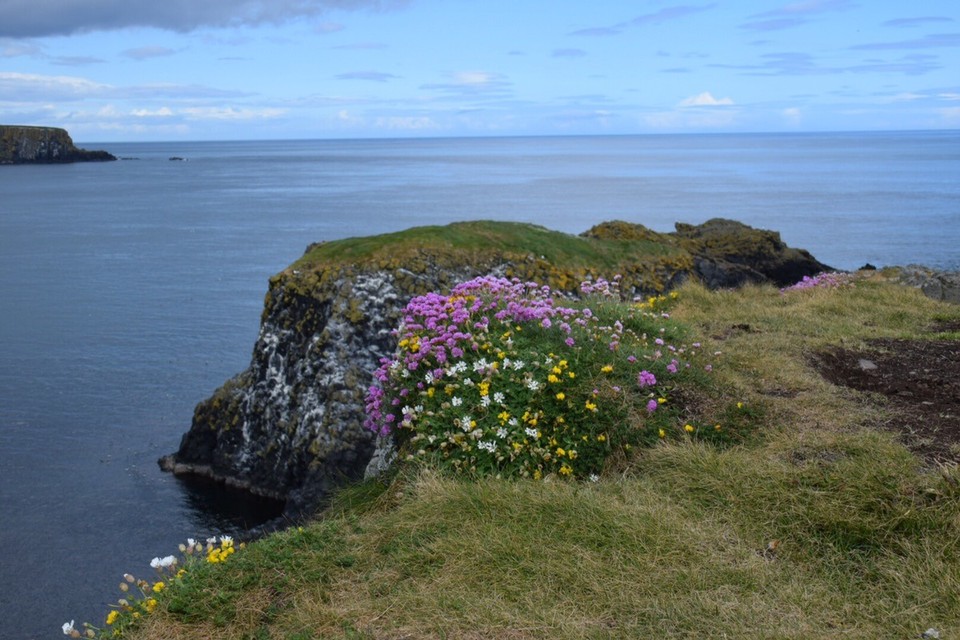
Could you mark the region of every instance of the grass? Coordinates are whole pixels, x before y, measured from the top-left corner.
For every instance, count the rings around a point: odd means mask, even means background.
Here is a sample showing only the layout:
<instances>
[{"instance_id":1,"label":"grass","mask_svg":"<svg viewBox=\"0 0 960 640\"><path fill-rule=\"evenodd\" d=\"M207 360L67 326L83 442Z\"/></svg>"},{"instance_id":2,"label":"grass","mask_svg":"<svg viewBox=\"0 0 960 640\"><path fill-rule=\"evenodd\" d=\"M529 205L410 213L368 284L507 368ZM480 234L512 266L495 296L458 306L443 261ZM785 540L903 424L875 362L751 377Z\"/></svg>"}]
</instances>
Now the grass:
<instances>
[{"instance_id":1,"label":"grass","mask_svg":"<svg viewBox=\"0 0 960 640\"><path fill-rule=\"evenodd\" d=\"M739 445L720 447L691 440L661 443L619 463L596 482L460 479L427 467L404 469L388 482L370 481L344 489L318 521L253 543L223 564L205 566L190 575L134 633L141 640L204 638L634 638L914 638L932 626L945 638L960 635L960 475L955 468L930 468L878 428L885 408L874 398L827 384L810 369L808 354L827 344L858 346L873 337L928 338L931 319L957 321L960 310L928 300L915 291L871 279L845 289L792 292L786 296L764 286L715 293L687 284L672 315L721 353L711 387L701 394L701 413L739 401L762 410L762 430Z\"/></svg>"},{"instance_id":2,"label":"grass","mask_svg":"<svg viewBox=\"0 0 960 640\"><path fill-rule=\"evenodd\" d=\"M400 232L339 240L316 245L290 268L297 269L308 268L314 264L359 263L382 256L385 246L394 255L422 251L424 247L438 248L461 254L465 252L496 252L525 256L531 253L532 246L538 248L536 257L567 268L588 267L608 269L625 263L639 255L661 256L680 252L667 244L644 239L602 240L561 233L531 224L488 221L472 221L439 226L425 226L408 229Z\"/></svg>"}]
</instances>

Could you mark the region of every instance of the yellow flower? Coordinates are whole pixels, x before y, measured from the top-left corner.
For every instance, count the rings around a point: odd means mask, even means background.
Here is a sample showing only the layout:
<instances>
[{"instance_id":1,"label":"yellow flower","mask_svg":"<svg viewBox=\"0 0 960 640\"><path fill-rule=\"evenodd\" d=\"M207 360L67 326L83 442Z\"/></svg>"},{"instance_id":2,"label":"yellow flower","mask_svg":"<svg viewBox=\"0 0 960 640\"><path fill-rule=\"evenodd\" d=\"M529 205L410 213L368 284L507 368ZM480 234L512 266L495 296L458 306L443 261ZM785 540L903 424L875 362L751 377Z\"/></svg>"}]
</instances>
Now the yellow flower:
<instances>
[{"instance_id":1,"label":"yellow flower","mask_svg":"<svg viewBox=\"0 0 960 640\"><path fill-rule=\"evenodd\" d=\"M684 429L687 433L691 433L696 430L695 429L692 425L688 424L684 425Z\"/></svg>"},{"instance_id":2,"label":"yellow flower","mask_svg":"<svg viewBox=\"0 0 960 640\"><path fill-rule=\"evenodd\" d=\"M111 625L115 623L118 618L120 614L117 610L111 610L108 614L106 618L106 624Z\"/></svg>"},{"instance_id":3,"label":"yellow flower","mask_svg":"<svg viewBox=\"0 0 960 640\"><path fill-rule=\"evenodd\" d=\"M152 589L154 593L158 593L162 592L165 587L165 586L164 582L160 581L158 581L153 585Z\"/></svg>"},{"instance_id":4,"label":"yellow flower","mask_svg":"<svg viewBox=\"0 0 960 640\"><path fill-rule=\"evenodd\" d=\"M558 447L556 450L556 453L558 457L563 457L566 455L566 451L562 448Z\"/></svg>"},{"instance_id":5,"label":"yellow flower","mask_svg":"<svg viewBox=\"0 0 960 640\"><path fill-rule=\"evenodd\" d=\"M588 399L585 403L585 408L590 411L596 411L597 409L597 405L589 400Z\"/></svg>"},{"instance_id":6,"label":"yellow flower","mask_svg":"<svg viewBox=\"0 0 960 640\"><path fill-rule=\"evenodd\" d=\"M565 465L562 465L559 471L561 475L571 475L573 471L572 467L568 465L564 464Z\"/></svg>"},{"instance_id":7,"label":"yellow flower","mask_svg":"<svg viewBox=\"0 0 960 640\"><path fill-rule=\"evenodd\" d=\"M578 454L576 450L569 450L567 453L568 458L572 459L570 460L576 459Z\"/></svg>"},{"instance_id":8,"label":"yellow flower","mask_svg":"<svg viewBox=\"0 0 960 640\"><path fill-rule=\"evenodd\" d=\"M571 371L567 373L567 374L570 379L574 379L576 376L575 372Z\"/></svg>"},{"instance_id":9,"label":"yellow flower","mask_svg":"<svg viewBox=\"0 0 960 640\"><path fill-rule=\"evenodd\" d=\"M154 598L148 598L144 603L145 608L148 613L152 613L156 607L158 601Z\"/></svg>"},{"instance_id":10,"label":"yellow flower","mask_svg":"<svg viewBox=\"0 0 960 640\"><path fill-rule=\"evenodd\" d=\"M427 395L430 399L434 396L435 392L435 388L430 386L427 390Z\"/></svg>"},{"instance_id":11,"label":"yellow flower","mask_svg":"<svg viewBox=\"0 0 960 640\"><path fill-rule=\"evenodd\" d=\"M558 375L562 373L562 369L558 366L554 366L551 371L552 371L553 374L557 374Z\"/></svg>"},{"instance_id":12,"label":"yellow flower","mask_svg":"<svg viewBox=\"0 0 960 640\"><path fill-rule=\"evenodd\" d=\"M743 407L743 402L737 402L736 406L738 409L742 409Z\"/></svg>"},{"instance_id":13,"label":"yellow flower","mask_svg":"<svg viewBox=\"0 0 960 640\"><path fill-rule=\"evenodd\" d=\"M714 427L715 431L721 431L722 428L720 424L716 424Z\"/></svg>"},{"instance_id":14,"label":"yellow flower","mask_svg":"<svg viewBox=\"0 0 960 640\"><path fill-rule=\"evenodd\" d=\"M548 382L553 383L557 383L560 381L558 377L552 373L547 378Z\"/></svg>"},{"instance_id":15,"label":"yellow flower","mask_svg":"<svg viewBox=\"0 0 960 640\"><path fill-rule=\"evenodd\" d=\"M602 442L606 441L606 436L603 434L601 434L597 436L597 441Z\"/></svg>"},{"instance_id":16,"label":"yellow flower","mask_svg":"<svg viewBox=\"0 0 960 640\"><path fill-rule=\"evenodd\" d=\"M561 400L561 401L565 399L565 395L563 392L559 392L555 396L557 400Z\"/></svg>"},{"instance_id":17,"label":"yellow flower","mask_svg":"<svg viewBox=\"0 0 960 640\"><path fill-rule=\"evenodd\" d=\"M663 397L659 397L657 400L658 404L663 404L667 402L667 399Z\"/></svg>"},{"instance_id":18,"label":"yellow flower","mask_svg":"<svg viewBox=\"0 0 960 640\"><path fill-rule=\"evenodd\" d=\"M613 366L611 365L606 365L601 368L601 372L604 373L609 373L613 371Z\"/></svg>"},{"instance_id":19,"label":"yellow flower","mask_svg":"<svg viewBox=\"0 0 960 640\"><path fill-rule=\"evenodd\" d=\"M542 478L542 474L540 470L539 469L534 471L533 477L535 480L539 480Z\"/></svg>"},{"instance_id":20,"label":"yellow flower","mask_svg":"<svg viewBox=\"0 0 960 640\"><path fill-rule=\"evenodd\" d=\"M666 434L665 430L661 428L660 430L659 428L658 434L660 438L665 438Z\"/></svg>"}]
</instances>

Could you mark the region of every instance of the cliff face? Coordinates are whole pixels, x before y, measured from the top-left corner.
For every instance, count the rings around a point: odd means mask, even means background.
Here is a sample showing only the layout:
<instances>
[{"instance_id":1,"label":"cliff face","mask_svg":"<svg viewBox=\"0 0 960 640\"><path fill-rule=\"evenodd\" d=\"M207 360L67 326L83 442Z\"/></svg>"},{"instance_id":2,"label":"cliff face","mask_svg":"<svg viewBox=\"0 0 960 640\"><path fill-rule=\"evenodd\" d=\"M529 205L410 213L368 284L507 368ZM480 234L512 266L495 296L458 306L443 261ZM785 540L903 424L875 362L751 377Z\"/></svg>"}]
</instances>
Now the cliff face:
<instances>
[{"instance_id":1,"label":"cliff face","mask_svg":"<svg viewBox=\"0 0 960 640\"><path fill-rule=\"evenodd\" d=\"M0 125L0 164L55 164L88 161L102 161L117 160L114 156L104 151L87 151L76 147L65 129L48 127L16 126Z\"/></svg>"},{"instance_id":2,"label":"cliff face","mask_svg":"<svg viewBox=\"0 0 960 640\"><path fill-rule=\"evenodd\" d=\"M645 295L665 291L700 273L697 265L706 260L711 264L712 286L730 286L748 281L786 284L828 268L812 258L784 247L776 235L726 221L710 221L710 237L727 247L724 259L691 253L699 245L684 236L702 227L684 227L679 234L658 234L638 225L616 222L597 226L579 238L524 224L480 222L414 229L398 234L313 245L297 263L271 279L251 366L197 406L192 425L176 453L161 460L162 466L177 473L200 473L258 493L287 501L286 516L295 517L315 509L333 486L361 476L374 450L373 436L363 428L365 394L380 359L391 354L396 344L392 331L398 326L403 308L411 297L448 288L474 276L493 274L540 282L575 296L577 285L588 277L622 275L621 290L628 295ZM743 253L762 255L761 265L750 254L735 262L736 235L744 237ZM790 267L791 281L780 280L782 265L774 259L777 252ZM767 242L761 250L753 247L758 238Z\"/></svg>"}]
</instances>

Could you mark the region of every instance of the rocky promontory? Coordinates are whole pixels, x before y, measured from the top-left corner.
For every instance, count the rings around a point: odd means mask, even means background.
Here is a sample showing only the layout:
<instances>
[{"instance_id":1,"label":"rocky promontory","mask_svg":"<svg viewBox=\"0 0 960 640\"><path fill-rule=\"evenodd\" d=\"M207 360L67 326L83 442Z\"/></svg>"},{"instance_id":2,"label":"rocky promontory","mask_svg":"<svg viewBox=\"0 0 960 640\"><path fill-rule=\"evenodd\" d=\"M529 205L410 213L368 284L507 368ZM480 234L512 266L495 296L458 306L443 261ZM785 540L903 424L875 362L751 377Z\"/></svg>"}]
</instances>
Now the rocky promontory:
<instances>
[{"instance_id":1,"label":"rocky promontory","mask_svg":"<svg viewBox=\"0 0 960 640\"><path fill-rule=\"evenodd\" d=\"M621 274L621 292L632 297L665 292L694 277L713 288L732 287L751 282L784 286L829 268L806 252L787 247L776 232L758 230L730 220L711 220L699 226L679 224L675 233L659 233L629 222L603 222L578 237L527 224L482 221L411 229L404 232L311 245L303 257L270 280L251 365L196 407L193 422L176 453L161 460L161 466L178 474L200 474L263 495L286 501L286 516L292 518L314 511L333 487L361 476L374 450L374 437L363 428L366 392L381 358L390 356L397 344L393 332L410 297L443 290L463 281L486 273L542 283L574 297L582 280Z\"/></svg>"},{"instance_id":2,"label":"rocky promontory","mask_svg":"<svg viewBox=\"0 0 960 640\"><path fill-rule=\"evenodd\" d=\"M66 130L61 128L32 126L0 125L0 164L57 164L94 161L110 161L118 159L107 151L90 151L77 148Z\"/></svg>"}]
</instances>

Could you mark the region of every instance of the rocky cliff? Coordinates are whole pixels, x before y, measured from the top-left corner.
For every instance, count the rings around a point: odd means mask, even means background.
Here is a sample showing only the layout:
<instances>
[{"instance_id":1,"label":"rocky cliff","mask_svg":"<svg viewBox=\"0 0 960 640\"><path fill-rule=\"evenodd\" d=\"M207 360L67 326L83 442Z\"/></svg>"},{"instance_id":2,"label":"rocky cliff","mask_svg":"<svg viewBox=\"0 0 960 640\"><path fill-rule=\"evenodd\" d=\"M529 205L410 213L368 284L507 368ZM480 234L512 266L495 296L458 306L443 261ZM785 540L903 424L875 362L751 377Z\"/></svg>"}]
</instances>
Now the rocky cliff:
<instances>
[{"instance_id":1,"label":"rocky cliff","mask_svg":"<svg viewBox=\"0 0 960 640\"><path fill-rule=\"evenodd\" d=\"M89 161L104 161L117 160L114 156L104 151L89 151L77 148L65 129L49 127L17 126L0 125L0 164L54 164Z\"/></svg>"},{"instance_id":2,"label":"rocky cliff","mask_svg":"<svg viewBox=\"0 0 960 640\"><path fill-rule=\"evenodd\" d=\"M639 225L620 222L604 223L577 237L526 224L477 222L418 228L395 234L311 245L301 260L271 279L250 368L228 381L196 409L192 425L176 453L161 460L161 465L177 473L196 473L286 501L286 517L296 517L314 510L333 486L361 476L373 452L373 437L363 429L365 394L380 358L390 356L396 344L392 333L409 298L435 290L443 291L466 279L489 273L539 282L574 295L580 282L591 277L622 274L621 290L631 296L667 291L690 277L702 277L710 287L728 287L751 281L785 285L828 268L804 252L785 247L777 234L728 221L714 220L699 226L679 225L675 234L659 234Z\"/></svg>"}]
</instances>

